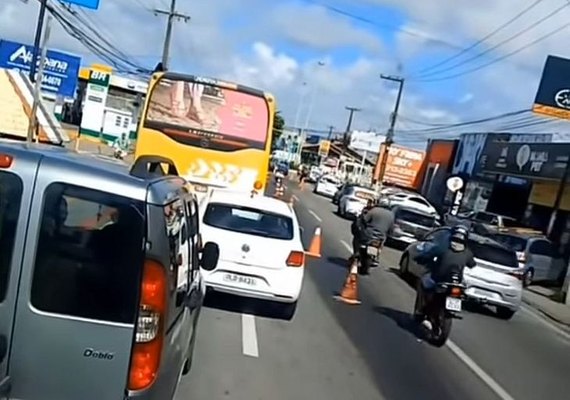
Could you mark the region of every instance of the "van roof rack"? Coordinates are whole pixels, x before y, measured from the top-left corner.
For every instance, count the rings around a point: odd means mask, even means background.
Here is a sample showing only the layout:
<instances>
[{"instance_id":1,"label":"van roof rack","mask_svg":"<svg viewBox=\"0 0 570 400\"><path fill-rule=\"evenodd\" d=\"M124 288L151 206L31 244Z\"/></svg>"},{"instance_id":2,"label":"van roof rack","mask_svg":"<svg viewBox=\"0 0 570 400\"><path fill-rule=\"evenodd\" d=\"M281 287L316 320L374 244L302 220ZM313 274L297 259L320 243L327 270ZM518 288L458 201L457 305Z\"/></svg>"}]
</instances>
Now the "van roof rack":
<instances>
[{"instance_id":1,"label":"van roof rack","mask_svg":"<svg viewBox=\"0 0 570 400\"><path fill-rule=\"evenodd\" d=\"M163 177L168 175L173 176L180 176L174 162L170 159L162 156L150 155L145 155L137 158L130 170L129 175L144 179ZM165 174L162 164L168 165L168 169Z\"/></svg>"}]
</instances>

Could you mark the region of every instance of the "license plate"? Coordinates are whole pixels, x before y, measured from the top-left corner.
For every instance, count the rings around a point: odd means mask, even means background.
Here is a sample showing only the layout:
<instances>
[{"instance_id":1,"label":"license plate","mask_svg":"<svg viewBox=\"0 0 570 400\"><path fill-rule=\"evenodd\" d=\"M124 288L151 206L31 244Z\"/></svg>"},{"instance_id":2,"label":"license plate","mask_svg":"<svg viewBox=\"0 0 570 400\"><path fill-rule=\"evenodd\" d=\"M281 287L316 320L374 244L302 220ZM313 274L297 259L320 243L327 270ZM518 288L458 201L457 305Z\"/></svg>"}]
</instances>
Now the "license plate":
<instances>
[{"instance_id":1,"label":"license plate","mask_svg":"<svg viewBox=\"0 0 570 400\"><path fill-rule=\"evenodd\" d=\"M446 300L446 309L452 311L458 311L458 312L462 310L462 303L461 299L451 297L447 297Z\"/></svg>"},{"instance_id":2,"label":"license plate","mask_svg":"<svg viewBox=\"0 0 570 400\"><path fill-rule=\"evenodd\" d=\"M367 249L367 253L368 255L377 257L379 254L379 249L376 247L372 246L368 246Z\"/></svg>"},{"instance_id":3,"label":"license plate","mask_svg":"<svg viewBox=\"0 0 570 400\"><path fill-rule=\"evenodd\" d=\"M234 283L243 284L247 286L256 286L256 279L251 277L234 274L225 274L224 276L224 280L228 282Z\"/></svg>"}]
</instances>

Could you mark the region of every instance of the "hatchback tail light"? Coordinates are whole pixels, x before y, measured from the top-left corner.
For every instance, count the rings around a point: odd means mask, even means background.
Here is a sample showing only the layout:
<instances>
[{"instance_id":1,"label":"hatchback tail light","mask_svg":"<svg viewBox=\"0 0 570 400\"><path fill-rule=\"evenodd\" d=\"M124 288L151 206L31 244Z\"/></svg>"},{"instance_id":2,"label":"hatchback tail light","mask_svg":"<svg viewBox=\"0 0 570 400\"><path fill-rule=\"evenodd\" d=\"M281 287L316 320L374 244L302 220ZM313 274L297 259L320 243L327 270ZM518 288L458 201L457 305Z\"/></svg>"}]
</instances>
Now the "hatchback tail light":
<instances>
[{"instance_id":1,"label":"hatchback tail light","mask_svg":"<svg viewBox=\"0 0 570 400\"><path fill-rule=\"evenodd\" d=\"M304 252L296 251L291 251L286 261L286 265L289 267L301 267L304 265L305 261L305 254Z\"/></svg>"},{"instance_id":2,"label":"hatchback tail light","mask_svg":"<svg viewBox=\"0 0 570 400\"><path fill-rule=\"evenodd\" d=\"M519 270L515 271L509 272L507 274L516 278L522 281L524 278L524 272Z\"/></svg>"},{"instance_id":3,"label":"hatchback tail light","mask_svg":"<svg viewBox=\"0 0 570 400\"><path fill-rule=\"evenodd\" d=\"M144 265L139 308L134 347L132 352L129 376L129 389L134 391L145 389L152 385L156 378L158 371L162 350L164 330L164 320L167 302L167 280L165 268L158 262L151 260L146 260Z\"/></svg>"},{"instance_id":4,"label":"hatchback tail light","mask_svg":"<svg viewBox=\"0 0 570 400\"><path fill-rule=\"evenodd\" d=\"M526 254L523 252L517 252L517 260L521 263L525 263L526 261Z\"/></svg>"}]
</instances>

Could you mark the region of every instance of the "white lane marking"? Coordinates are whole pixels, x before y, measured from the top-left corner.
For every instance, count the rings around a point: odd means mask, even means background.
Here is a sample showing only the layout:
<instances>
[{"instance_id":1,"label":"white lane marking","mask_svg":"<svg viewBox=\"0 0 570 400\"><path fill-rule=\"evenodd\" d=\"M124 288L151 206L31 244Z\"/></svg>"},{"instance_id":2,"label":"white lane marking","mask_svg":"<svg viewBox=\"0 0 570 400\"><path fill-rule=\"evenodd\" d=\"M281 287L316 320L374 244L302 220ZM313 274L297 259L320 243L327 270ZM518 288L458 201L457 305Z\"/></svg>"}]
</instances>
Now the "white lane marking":
<instances>
[{"instance_id":1,"label":"white lane marking","mask_svg":"<svg viewBox=\"0 0 570 400\"><path fill-rule=\"evenodd\" d=\"M552 322L548 320L548 317L541 315L540 311L536 311L533 309L525 305L521 306L521 311L522 311L531 316L536 320L553 331L567 340L570 340L570 332L566 331L563 329L557 326Z\"/></svg>"},{"instance_id":2,"label":"white lane marking","mask_svg":"<svg viewBox=\"0 0 570 400\"><path fill-rule=\"evenodd\" d=\"M309 209L308 210L309 214L310 214L319 222L323 221L322 220L315 212Z\"/></svg>"},{"instance_id":3,"label":"white lane marking","mask_svg":"<svg viewBox=\"0 0 570 400\"><path fill-rule=\"evenodd\" d=\"M255 358L259 357L258 345L256 329L255 318L253 315L247 314L242 314L242 351L245 356L255 357Z\"/></svg>"},{"instance_id":4,"label":"white lane marking","mask_svg":"<svg viewBox=\"0 0 570 400\"><path fill-rule=\"evenodd\" d=\"M345 241L344 240L340 240L340 243L346 248L348 252L352 253L353 251L352 246Z\"/></svg>"},{"instance_id":5,"label":"white lane marking","mask_svg":"<svg viewBox=\"0 0 570 400\"><path fill-rule=\"evenodd\" d=\"M480 367L460 348L452 341L448 340L446 344L449 349L468 367L502 400L514 400L514 398L504 389L489 375Z\"/></svg>"}]
</instances>

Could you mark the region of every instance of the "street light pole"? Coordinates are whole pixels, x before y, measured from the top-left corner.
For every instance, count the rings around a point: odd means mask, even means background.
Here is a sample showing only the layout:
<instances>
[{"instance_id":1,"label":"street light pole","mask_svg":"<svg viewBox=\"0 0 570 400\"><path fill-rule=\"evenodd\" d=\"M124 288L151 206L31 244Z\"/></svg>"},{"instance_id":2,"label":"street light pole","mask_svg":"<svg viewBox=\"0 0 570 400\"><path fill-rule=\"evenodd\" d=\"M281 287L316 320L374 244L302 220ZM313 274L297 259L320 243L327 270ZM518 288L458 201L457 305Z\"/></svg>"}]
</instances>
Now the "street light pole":
<instances>
[{"instance_id":1,"label":"street light pole","mask_svg":"<svg viewBox=\"0 0 570 400\"><path fill-rule=\"evenodd\" d=\"M379 157L375 170L379 173L375 174L377 177L376 185L382 185L386 167L389 151L394 140L394 132L403 91L404 83L405 82L404 78L395 76L390 76L382 74L380 78L390 81L398 83L399 87L394 110L390 118L390 124L384 143L380 146ZM382 146L384 146L384 151L382 151Z\"/></svg>"},{"instance_id":2,"label":"street light pole","mask_svg":"<svg viewBox=\"0 0 570 400\"><path fill-rule=\"evenodd\" d=\"M307 82L303 82L302 85L302 90L297 108L295 118L294 127L297 128L299 127L299 123L300 117L305 100L306 94L306 90Z\"/></svg>"},{"instance_id":3,"label":"street light pole","mask_svg":"<svg viewBox=\"0 0 570 400\"><path fill-rule=\"evenodd\" d=\"M316 95L317 89L317 85L313 85L312 89L312 93L310 101L309 106L304 125L302 132L302 136L303 136L308 127L311 117L314 106ZM318 61L317 66L322 68L326 64L322 61Z\"/></svg>"}]
</instances>

